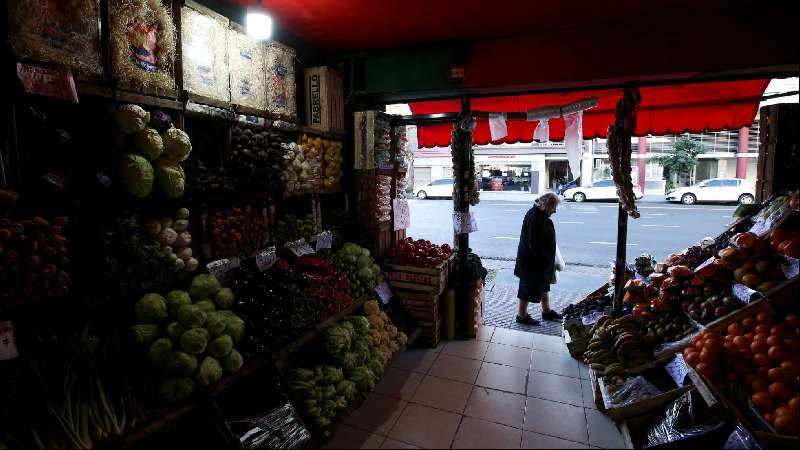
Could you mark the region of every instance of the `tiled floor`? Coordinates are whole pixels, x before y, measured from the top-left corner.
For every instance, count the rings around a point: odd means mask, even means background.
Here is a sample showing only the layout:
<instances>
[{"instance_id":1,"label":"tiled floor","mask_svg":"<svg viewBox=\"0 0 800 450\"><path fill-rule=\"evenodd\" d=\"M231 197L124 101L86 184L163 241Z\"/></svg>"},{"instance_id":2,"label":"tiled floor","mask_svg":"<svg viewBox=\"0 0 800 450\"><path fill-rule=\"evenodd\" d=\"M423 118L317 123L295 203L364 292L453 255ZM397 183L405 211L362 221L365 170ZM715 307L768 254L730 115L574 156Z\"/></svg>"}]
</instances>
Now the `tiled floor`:
<instances>
[{"instance_id":1,"label":"tiled floor","mask_svg":"<svg viewBox=\"0 0 800 450\"><path fill-rule=\"evenodd\" d=\"M624 444L615 424L595 408L586 368L568 355L560 338L513 330L484 327L475 341L453 341L429 350L412 349L399 357L361 408L349 416L324 448L617 448Z\"/></svg>"}]
</instances>

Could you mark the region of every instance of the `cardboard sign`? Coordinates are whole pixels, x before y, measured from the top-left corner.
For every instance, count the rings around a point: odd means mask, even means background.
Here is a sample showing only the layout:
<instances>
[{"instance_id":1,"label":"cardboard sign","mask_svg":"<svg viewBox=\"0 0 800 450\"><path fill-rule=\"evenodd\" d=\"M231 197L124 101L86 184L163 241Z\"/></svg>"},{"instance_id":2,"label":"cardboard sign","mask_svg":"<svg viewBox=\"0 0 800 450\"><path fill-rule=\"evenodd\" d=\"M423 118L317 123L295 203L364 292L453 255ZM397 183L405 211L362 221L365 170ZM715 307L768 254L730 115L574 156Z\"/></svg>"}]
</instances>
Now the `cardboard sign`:
<instances>
[{"instance_id":1,"label":"cardboard sign","mask_svg":"<svg viewBox=\"0 0 800 450\"><path fill-rule=\"evenodd\" d=\"M4 321L0 323L0 360L9 360L18 357L18 352L15 344L15 340L12 321Z\"/></svg>"},{"instance_id":2,"label":"cardboard sign","mask_svg":"<svg viewBox=\"0 0 800 450\"><path fill-rule=\"evenodd\" d=\"M63 70L40 67L21 63L17 63L17 74L26 92L34 94L58 98L74 103L78 103L78 98L73 78L70 70Z\"/></svg>"},{"instance_id":3,"label":"cardboard sign","mask_svg":"<svg viewBox=\"0 0 800 450\"><path fill-rule=\"evenodd\" d=\"M225 284L228 277L228 273L232 270L240 266L240 261L238 257L222 259L208 263L207 266L208 271L223 284Z\"/></svg>"},{"instance_id":4,"label":"cardboard sign","mask_svg":"<svg viewBox=\"0 0 800 450\"><path fill-rule=\"evenodd\" d=\"M689 367L685 362L683 358L682 354L678 353L674 360L669 363L665 365L665 368L670 375L674 380L679 387L683 387L684 383L684 379L689 372Z\"/></svg>"},{"instance_id":5,"label":"cardboard sign","mask_svg":"<svg viewBox=\"0 0 800 450\"><path fill-rule=\"evenodd\" d=\"M454 232L458 234L467 233L471 233L479 230L477 224L474 214L470 211L466 213L453 212L453 218Z\"/></svg>"},{"instance_id":6,"label":"cardboard sign","mask_svg":"<svg viewBox=\"0 0 800 450\"><path fill-rule=\"evenodd\" d=\"M383 304L388 304L391 299L393 295L389 286L385 280L375 287L375 292L380 298Z\"/></svg>"},{"instance_id":7,"label":"cardboard sign","mask_svg":"<svg viewBox=\"0 0 800 450\"><path fill-rule=\"evenodd\" d=\"M286 246L295 256L300 257L306 255L315 253L313 249L308 244L305 239L301 239L294 242L287 243Z\"/></svg>"},{"instance_id":8,"label":"cardboard sign","mask_svg":"<svg viewBox=\"0 0 800 450\"><path fill-rule=\"evenodd\" d=\"M263 272L267 270L273 266L277 259L275 246L274 246L260 252L256 256L256 264L259 270Z\"/></svg>"},{"instance_id":9,"label":"cardboard sign","mask_svg":"<svg viewBox=\"0 0 800 450\"><path fill-rule=\"evenodd\" d=\"M785 256L785 261L781 263L782 269L784 274L787 279L791 279L797 277L800 272L800 259L795 258L787 256Z\"/></svg>"},{"instance_id":10,"label":"cardboard sign","mask_svg":"<svg viewBox=\"0 0 800 450\"><path fill-rule=\"evenodd\" d=\"M315 250L330 249L332 246L333 234L329 231L325 231L311 237L311 239L315 244Z\"/></svg>"},{"instance_id":11,"label":"cardboard sign","mask_svg":"<svg viewBox=\"0 0 800 450\"><path fill-rule=\"evenodd\" d=\"M605 311L597 311L593 313L585 316L581 316L581 321L583 325L587 326L592 325L597 322L598 319L604 315L605 315Z\"/></svg>"},{"instance_id":12,"label":"cardboard sign","mask_svg":"<svg viewBox=\"0 0 800 450\"><path fill-rule=\"evenodd\" d=\"M410 228L410 211L408 201L405 199L398 199L393 199L394 219L394 230L396 231Z\"/></svg>"},{"instance_id":13,"label":"cardboard sign","mask_svg":"<svg viewBox=\"0 0 800 450\"><path fill-rule=\"evenodd\" d=\"M740 300L744 304L749 304L753 298L754 295L758 295L758 292L742 284L737 283L732 286L732 294Z\"/></svg>"}]
</instances>

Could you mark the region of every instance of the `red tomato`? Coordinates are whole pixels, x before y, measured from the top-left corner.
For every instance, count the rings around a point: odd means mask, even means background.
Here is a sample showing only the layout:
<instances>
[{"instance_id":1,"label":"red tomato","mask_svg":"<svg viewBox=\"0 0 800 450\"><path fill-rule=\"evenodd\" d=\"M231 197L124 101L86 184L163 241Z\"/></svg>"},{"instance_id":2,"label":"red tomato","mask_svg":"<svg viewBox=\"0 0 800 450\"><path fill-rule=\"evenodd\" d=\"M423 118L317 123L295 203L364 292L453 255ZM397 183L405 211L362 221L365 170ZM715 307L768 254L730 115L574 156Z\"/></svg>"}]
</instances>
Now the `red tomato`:
<instances>
[{"instance_id":1,"label":"red tomato","mask_svg":"<svg viewBox=\"0 0 800 450\"><path fill-rule=\"evenodd\" d=\"M798 411L798 407L800 406L800 394L796 394L791 398L787 404L790 410L794 411Z\"/></svg>"},{"instance_id":2,"label":"red tomato","mask_svg":"<svg viewBox=\"0 0 800 450\"><path fill-rule=\"evenodd\" d=\"M733 323L728 326L727 330L729 335L738 336L742 336L745 332L744 328L741 324L737 323Z\"/></svg>"},{"instance_id":3,"label":"red tomato","mask_svg":"<svg viewBox=\"0 0 800 450\"><path fill-rule=\"evenodd\" d=\"M697 366L697 365L700 361L700 352L695 351L684 357L685 360L688 365L693 368Z\"/></svg>"},{"instance_id":4,"label":"red tomato","mask_svg":"<svg viewBox=\"0 0 800 450\"><path fill-rule=\"evenodd\" d=\"M739 348L732 342L725 342L723 345L726 351L726 354L730 357L737 357L739 354Z\"/></svg>"},{"instance_id":5,"label":"red tomato","mask_svg":"<svg viewBox=\"0 0 800 450\"><path fill-rule=\"evenodd\" d=\"M783 337L781 336L776 335L772 335L767 338L765 342L770 346L782 345L783 341Z\"/></svg>"},{"instance_id":6,"label":"red tomato","mask_svg":"<svg viewBox=\"0 0 800 450\"><path fill-rule=\"evenodd\" d=\"M760 324L772 325L773 322L774 324L774 317L772 314L768 313L759 313L756 317L756 321Z\"/></svg>"},{"instance_id":7,"label":"red tomato","mask_svg":"<svg viewBox=\"0 0 800 450\"><path fill-rule=\"evenodd\" d=\"M770 395L776 400L780 402L788 401L792 397L793 393L791 389L787 385L782 382L774 382L769 385L768 390ZM776 410L775 415L780 417L781 413Z\"/></svg>"},{"instance_id":8,"label":"red tomato","mask_svg":"<svg viewBox=\"0 0 800 450\"><path fill-rule=\"evenodd\" d=\"M690 346L683 350L683 355L684 359L687 359L692 353L696 353L698 351L692 346Z\"/></svg>"},{"instance_id":9,"label":"red tomato","mask_svg":"<svg viewBox=\"0 0 800 450\"><path fill-rule=\"evenodd\" d=\"M773 424L775 419L775 415L771 413L762 414L764 418L768 423Z\"/></svg>"},{"instance_id":10,"label":"red tomato","mask_svg":"<svg viewBox=\"0 0 800 450\"><path fill-rule=\"evenodd\" d=\"M726 342L732 342L737 335L731 334L727 334L724 339L725 339Z\"/></svg>"},{"instance_id":11,"label":"red tomato","mask_svg":"<svg viewBox=\"0 0 800 450\"><path fill-rule=\"evenodd\" d=\"M783 369L791 376L797 376L798 372L798 365L795 361L789 360L785 361L783 361L780 366Z\"/></svg>"},{"instance_id":12,"label":"red tomato","mask_svg":"<svg viewBox=\"0 0 800 450\"><path fill-rule=\"evenodd\" d=\"M771 381L776 382L782 382L787 381L792 379L786 372L783 368L778 367L774 367L769 369L768 373L768 377Z\"/></svg>"},{"instance_id":13,"label":"red tomato","mask_svg":"<svg viewBox=\"0 0 800 450\"><path fill-rule=\"evenodd\" d=\"M701 362L706 363L712 365L716 364L717 358L717 353L707 350L702 350L699 355L699 358Z\"/></svg>"},{"instance_id":14,"label":"red tomato","mask_svg":"<svg viewBox=\"0 0 800 450\"><path fill-rule=\"evenodd\" d=\"M716 373L715 369L710 365L702 362L697 365L696 370L700 375L709 379L713 378Z\"/></svg>"},{"instance_id":15,"label":"red tomato","mask_svg":"<svg viewBox=\"0 0 800 450\"><path fill-rule=\"evenodd\" d=\"M753 360L758 366L769 368L773 366L773 362L769 357L767 354L761 353L759 353L754 355Z\"/></svg>"},{"instance_id":16,"label":"red tomato","mask_svg":"<svg viewBox=\"0 0 800 450\"><path fill-rule=\"evenodd\" d=\"M776 345L769 348L768 355L773 360L780 362L786 360L787 356L785 351L780 347Z\"/></svg>"},{"instance_id":17,"label":"red tomato","mask_svg":"<svg viewBox=\"0 0 800 450\"><path fill-rule=\"evenodd\" d=\"M794 314L790 314L786 316L784 320L786 324L792 327L797 327L800 323L800 317L797 316L799 315Z\"/></svg>"},{"instance_id":18,"label":"red tomato","mask_svg":"<svg viewBox=\"0 0 800 450\"><path fill-rule=\"evenodd\" d=\"M753 330L757 325L758 324L755 319L751 318L746 318L741 322L743 327L747 329L748 330Z\"/></svg>"},{"instance_id":19,"label":"red tomato","mask_svg":"<svg viewBox=\"0 0 800 450\"><path fill-rule=\"evenodd\" d=\"M762 341L755 341L750 345L750 350L755 354L765 354L769 351L770 347L766 342Z\"/></svg>"},{"instance_id":20,"label":"red tomato","mask_svg":"<svg viewBox=\"0 0 800 450\"><path fill-rule=\"evenodd\" d=\"M750 397L754 405L763 413L770 413L775 410L775 405L773 400L770 396L768 392L757 392Z\"/></svg>"},{"instance_id":21,"label":"red tomato","mask_svg":"<svg viewBox=\"0 0 800 450\"><path fill-rule=\"evenodd\" d=\"M704 342L703 349L704 350L710 351L714 353L718 353L722 350L723 346L722 340L714 339L709 339Z\"/></svg>"},{"instance_id":22,"label":"red tomato","mask_svg":"<svg viewBox=\"0 0 800 450\"><path fill-rule=\"evenodd\" d=\"M786 333L786 330L784 326L780 324L778 324L773 326L770 330L770 335L776 336L782 335Z\"/></svg>"},{"instance_id":23,"label":"red tomato","mask_svg":"<svg viewBox=\"0 0 800 450\"><path fill-rule=\"evenodd\" d=\"M745 349L750 347L751 341L751 340L743 336L737 336L733 341L735 345L741 349Z\"/></svg>"},{"instance_id":24,"label":"red tomato","mask_svg":"<svg viewBox=\"0 0 800 450\"><path fill-rule=\"evenodd\" d=\"M763 392L768 392L769 385L770 385L769 381L763 379L759 379L750 384L751 391L754 393Z\"/></svg>"},{"instance_id":25,"label":"red tomato","mask_svg":"<svg viewBox=\"0 0 800 450\"><path fill-rule=\"evenodd\" d=\"M768 334L771 328L767 325L761 324L759 324L754 330L756 334L760 334L764 333Z\"/></svg>"},{"instance_id":26,"label":"red tomato","mask_svg":"<svg viewBox=\"0 0 800 450\"><path fill-rule=\"evenodd\" d=\"M755 335L756 334L752 332L748 332L744 334L744 337L751 341L754 339Z\"/></svg>"},{"instance_id":27,"label":"red tomato","mask_svg":"<svg viewBox=\"0 0 800 450\"><path fill-rule=\"evenodd\" d=\"M798 414L794 413L792 414L785 414L780 416L776 416L774 423L774 426L779 433L789 435L798 435Z\"/></svg>"},{"instance_id":28,"label":"red tomato","mask_svg":"<svg viewBox=\"0 0 800 450\"><path fill-rule=\"evenodd\" d=\"M759 367L757 372L759 376L766 379L767 377L768 379L768 374L769 368L767 367L762 367L764 366L760 367Z\"/></svg>"}]
</instances>

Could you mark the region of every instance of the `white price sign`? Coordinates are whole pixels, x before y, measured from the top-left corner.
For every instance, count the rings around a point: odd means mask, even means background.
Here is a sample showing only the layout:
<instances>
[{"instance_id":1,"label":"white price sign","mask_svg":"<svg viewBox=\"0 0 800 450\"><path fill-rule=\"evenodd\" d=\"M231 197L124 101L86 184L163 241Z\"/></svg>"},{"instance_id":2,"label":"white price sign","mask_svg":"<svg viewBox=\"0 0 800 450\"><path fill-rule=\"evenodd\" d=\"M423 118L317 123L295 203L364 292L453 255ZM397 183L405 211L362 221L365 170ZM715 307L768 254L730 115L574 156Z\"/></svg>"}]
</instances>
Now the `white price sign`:
<instances>
[{"instance_id":1,"label":"white price sign","mask_svg":"<svg viewBox=\"0 0 800 450\"><path fill-rule=\"evenodd\" d=\"M4 321L0 323L0 360L8 360L13 359L19 356L16 346L12 321Z\"/></svg>"},{"instance_id":2,"label":"white price sign","mask_svg":"<svg viewBox=\"0 0 800 450\"><path fill-rule=\"evenodd\" d=\"M263 251L259 252L256 256L256 264L259 270L263 272L267 270L273 266L277 259L276 255L276 251L275 247L270 247Z\"/></svg>"},{"instance_id":3,"label":"white price sign","mask_svg":"<svg viewBox=\"0 0 800 450\"><path fill-rule=\"evenodd\" d=\"M689 367L685 362L683 358L682 354L678 353L674 360L669 363L665 365L665 368L680 388L684 385L684 379L689 372Z\"/></svg>"},{"instance_id":4,"label":"white price sign","mask_svg":"<svg viewBox=\"0 0 800 450\"><path fill-rule=\"evenodd\" d=\"M384 304L388 304L391 299L393 295L389 286L385 280L375 287L375 291L376 293Z\"/></svg>"},{"instance_id":5,"label":"white price sign","mask_svg":"<svg viewBox=\"0 0 800 450\"><path fill-rule=\"evenodd\" d=\"M315 249L318 251L324 249L330 249L332 246L333 234L329 231L325 231L316 235L312 236L311 240L315 243Z\"/></svg>"},{"instance_id":6,"label":"white price sign","mask_svg":"<svg viewBox=\"0 0 800 450\"><path fill-rule=\"evenodd\" d=\"M228 258L222 259L208 263L207 266L208 271L223 284L227 281L227 276L228 272L240 266L240 261L238 257Z\"/></svg>"},{"instance_id":7,"label":"white price sign","mask_svg":"<svg viewBox=\"0 0 800 450\"><path fill-rule=\"evenodd\" d=\"M306 255L315 253L313 249L308 244L305 239L301 239L294 242L287 243L286 246L292 253L299 257Z\"/></svg>"}]
</instances>

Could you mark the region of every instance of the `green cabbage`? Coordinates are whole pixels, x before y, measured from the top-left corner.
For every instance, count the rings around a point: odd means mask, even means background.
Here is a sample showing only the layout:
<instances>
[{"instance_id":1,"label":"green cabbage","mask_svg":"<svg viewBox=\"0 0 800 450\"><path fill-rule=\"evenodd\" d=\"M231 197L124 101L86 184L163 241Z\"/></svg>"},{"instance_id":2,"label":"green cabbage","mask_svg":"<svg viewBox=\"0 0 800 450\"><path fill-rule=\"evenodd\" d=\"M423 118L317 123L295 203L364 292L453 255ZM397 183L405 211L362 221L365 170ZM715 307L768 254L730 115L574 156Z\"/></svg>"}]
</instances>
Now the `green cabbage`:
<instances>
[{"instance_id":1,"label":"green cabbage","mask_svg":"<svg viewBox=\"0 0 800 450\"><path fill-rule=\"evenodd\" d=\"M218 308L225 309L230 309L233 305L235 298L233 291L229 288L225 287L219 290L214 296L214 300Z\"/></svg>"},{"instance_id":2,"label":"green cabbage","mask_svg":"<svg viewBox=\"0 0 800 450\"><path fill-rule=\"evenodd\" d=\"M331 355L336 355L340 353L345 349L349 348L351 344L351 338L352 334L344 327L339 324L337 324L325 331L325 343L327 348Z\"/></svg>"},{"instance_id":3,"label":"green cabbage","mask_svg":"<svg viewBox=\"0 0 800 450\"><path fill-rule=\"evenodd\" d=\"M190 354L199 355L205 352L209 339L209 335L208 331L202 328L193 328L183 333L180 338L180 345L182 350Z\"/></svg>"},{"instance_id":4,"label":"green cabbage","mask_svg":"<svg viewBox=\"0 0 800 450\"><path fill-rule=\"evenodd\" d=\"M192 303L189 295L186 291L174 290L168 293L165 298L169 317L173 318L177 317L177 314L180 307L186 305L191 305Z\"/></svg>"},{"instance_id":5,"label":"green cabbage","mask_svg":"<svg viewBox=\"0 0 800 450\"><path fill-rule=\"evenodd\" d=\"M337 383L337 394L345 397L348 401L352 401L357 396L358 392L356 385L351 381L347 380L343 380Z\"/></svg>"},{"instance_id":6,"label":"green cabbage","mask_svg":"<svg viewBox=\"0 0 800 450\"><path fill-rule=\"evenodd\" d=\"M164 147L161 137L157 130L148 127L137 133L134 137L135 144L139 152L148 159L152 161L156 160L162 155Z\"/></svg>"},{"instance_id":7,"label":"green cabbage","mask_svg":"<svg viewBox=\"0 0 800 450\"><path fill-rule=\"evenodd\" d=\"M166 326L165 330L167 334L174 343L178 343L181 336L185 330L183 328L176 320Z\"/></svg>"},{"instance_id":8,"label":"green cabbage","mask_svg":"<svg viewBox=\"0 0 800 450\"><path fill-rule=\"evenodd\" d=\"M241 369L244 363L241 354L234 348L223 360L222 362L224 366L226 373L232 373L236 372Z\"/></svg>"},{"instance_id":9,"label":"green cabbage","mask_svg":"<svg viewBox=\"0 0 800 450\"><path fill-rule=\"evenodd\" d=\"M308 381L314 378L314 372L310 370L301 368L295 368L293 371L293 379L301 381Z\"/></svg>"},{"instance_id":10,"label":"green cabbage","mask_svg":"<svg viewBox=\"0 0 800 450\"><path fill-rule=\"evenodd\" d=\"M226 326L225 316L217 312L212 312L207 315L207 319L205 327L209 332L212 337L217 337L225 333Z\"/></svg>"},{"instance_id":11,"label":"green cabbage","mask_svg":"<svg viewBox=\"0 0 800 450\"><path fill-rule=\"evenodd\" d=\"M374 387L376 376L372 370L365 366L360 366L353 369L351 376L351 380L355 383L359 391L363 392L367 392L371 391Z\"/></svg>"},{"instance_id":12,"label":"green cabbage","mask_svg":"<svg viewBox=\"0 0 800 450\"><path fill-rule=\"evenodd\" d=\"M189 330L189 329L202 327L205 323L207 318L207 314L195 305L187 305L179 308L177 316L178 322L184 329Z\"/></svg>"},{"instance_id":13,"label":"green cabbage","mask_svg":"<svg viewBox=\"0 0 800 450\"><path fill-rule=\"evenodd\" d=\"M223 335L210 341L207 347L207 352L212 356L216 358L222 358L228 355L231 351L233 347L233 341L231 337L227 335Z\"/></svg>"},{"instance_id":14,"label":"green cabbage","mask_svg":"<svg viewBox=\"0 0 800 450\"><path fill-rule=\"evenodd\" d=\"M127 153L120 159L120 175L123 185L128 193L137 198L144 198L150 195L152 191L154 178L154 172L151 163L145 158L137 154L131 153Z\"/></svg>"},{"instance_id":15,"label":"green cabbage","mask_svg":"<svg viewBox=\"0 0 800 450\"><path fill-rule=\"evenodd\" d=\"M154 342L147 351L147 357L149 362L155 367L161 368L165 367L172 355L172 350L173 348L171 339L166 338L161 338Z\"/></svg>"},{"instance_id":16,"label":"green cabbage","mask_svg":"<svg viewBox=\"0 0 800 450\"><path fill-rule=\"evenodd\" d=\"M160 396L165 400L172 403L180 402L190 396L194 391L194 383L192 379L187 377L181 377L179 378L168 378L161 383L159 390Z\"/></svg>"},{"instance_id":17,"label":"green cabbage","mask_svg":"<svg viewBox=\"0 0 800 450\"><path fill-rule=\"evenodd\" d=\"M343 368L349 371L360 365L359 356L356 352L347 351L343 352L339 358L340 363L341 363Z\"/></svg>"},{"instance_id":18,"label":"green cabbage","mask_svg":"<svg viewBox=\"0 0 800 450\"><path fill-rule=\"evenodd\" d=\"M148 346L157 340L159 335L158 330L158 326L150 324L142 324L131 327L134 341L139 345L144 346Z\"/></svg>"},{"instance_id":19,"label":"green cabbage","mask_svg":"<svg viewBox=\"0 0 800 450\"><path fill-rule=\"evenodd\" d=\"M161 135L164 145L165 157L174 162L184 161L188 156L192 149L190 138L184 131L176 128L170 128Z\"/></svg>"},{"instance_id":20,"label":"green cabbage","mask_svg":"<svg viewBox=\"0 0 800 450\"><path fill-rule=\"evenodd\" d=\"M365 338L360 338L355 341L352 346L352 350L358 355L359 363L362 364L366 362L371 356L371 347L370 342L366 341L370 338L364 337Z\"/></svg>"},{"instance_id":21,"label":"green cabbage","mask_svg":"<svg viewBox=\"0 0 800 450\"><path fill-rule=\"evenodd\" d=\"M133 134L142 131L150 120L150 114L138 105L131 104L127 104L118 108L115 113L115 121L119 130L126 134Z\"/></svg>"},{"instance_id":22,"label":"green cabbage","mask_svg":"<svg viewBox=\"0 0 800 450\"><path fill-rule=\"evenodd\" d=\"M183 194L185 186L185 174L183 168L177 163L170 163L169 161L159 160L156 164L155 175L160 189L168 198L175 198L179 197Z\"/></svg>"},{"instance_id":23,"label":"green cabbage","mask_svg":"<svg viewBox=\"0 0 800 450\"><path fill-rule=\"evenodd\" d=\"M171 375L176 376L190 376L194 374L198 366L198 362L196 357L181 351L174 351L172 354L166 365L166 372Z\"/></svg>"},{"instance_id":24,"label":"green cabbage","mask_svg":"<svg viewBox=\"0 0 800 450\"><path fill-rule=\"evenodd\" d=\"M408 339L406 334L402 332L398 332L396 339L400 347L404 347L407 343Z\"/></svg>"},{"instance_id":25,"label":"green cabbage","mask_svg":"<svg viewBox=\"0 0 800 450\"><path fill-rule=\"evenodd\" d=\"M220 283L213 275L207 274L202 274L195 276L191 284L190 293L193 298L197 298L210 297L217 293L220 289Z\"/></svg>"},{"instance_id":26,"label":"green cabbage","mask_svg":"<svg viewBox=\"0 0 800 450\"><path fill-rule=\"evenodd\" d=\"M225 316L225 321L226 325L225 334L229 335L233 339L234 343L238 343L245 335L245 324L243 320L238 317L234 316Z\"/></svg>"},{"instance_id":27,"label":"green cabbage","mask_svg":"<svg viewBox=\"0 0 800 450\"><path fill-rule=\"evenodd\" d=\"M194 304L199 309L207 314L211 313L216 311L216 307L214 303L209 299L206 298L201 300Z\"/></svg>"},{"instance_id":28,"label":"green cabbage","mask_svg":"<svg viewBox=\"0 0 800 450\"><path fill-rule=\"evenodd\" d=\"M197 375L197 381L201 384L207 386L219 381L222 377L223 373L223 368L219 361L212 357L209 356L205 357L200 365Z\"/></svg>"},{"instance_id":29,"label":"green cabbage","mask_svg":"<svg viewBox=\"0 0 800 450\"><path fill-rule=\"evenodd\" d=\"M323 369L324 374L323 379L323 383L333 385L344 379L344 375L341 367L325 366Z\"/></svg>"},{"instance_id":30,"label":"green cabbage","mask_svg":"<svg viewBox=\"0 0 800 450\"><path fill-rule=\"evenodd\" d=\"M382 377L384 372L385 365L379 360L375 358L373 358L366 364L373 372L376 376L378 378Z\"/></svg>"},{"instance_id":31,"label":"green cabbage","mask_svg":"<svg viewBox=\"0 0 800 450\"><path fill-rule=\"evenodd\" d=\"M135 315L138 321L144 323L153 323L167 318L167 310L165 300L162 296L156 293L147 293L135 304L134 309Z\"/></svg>"},{"instance_id":32,"label":"green cabbage","mask_svg":"<svg viewBox=\"0 0 800 450\"><path fill-rule=\"evenodd\" d=\"M346 319L351 325L354 329L357 334L364 334L369 332L370 324L366 317L362 316L351 316Z\"/></svg>"}]
</instances>

